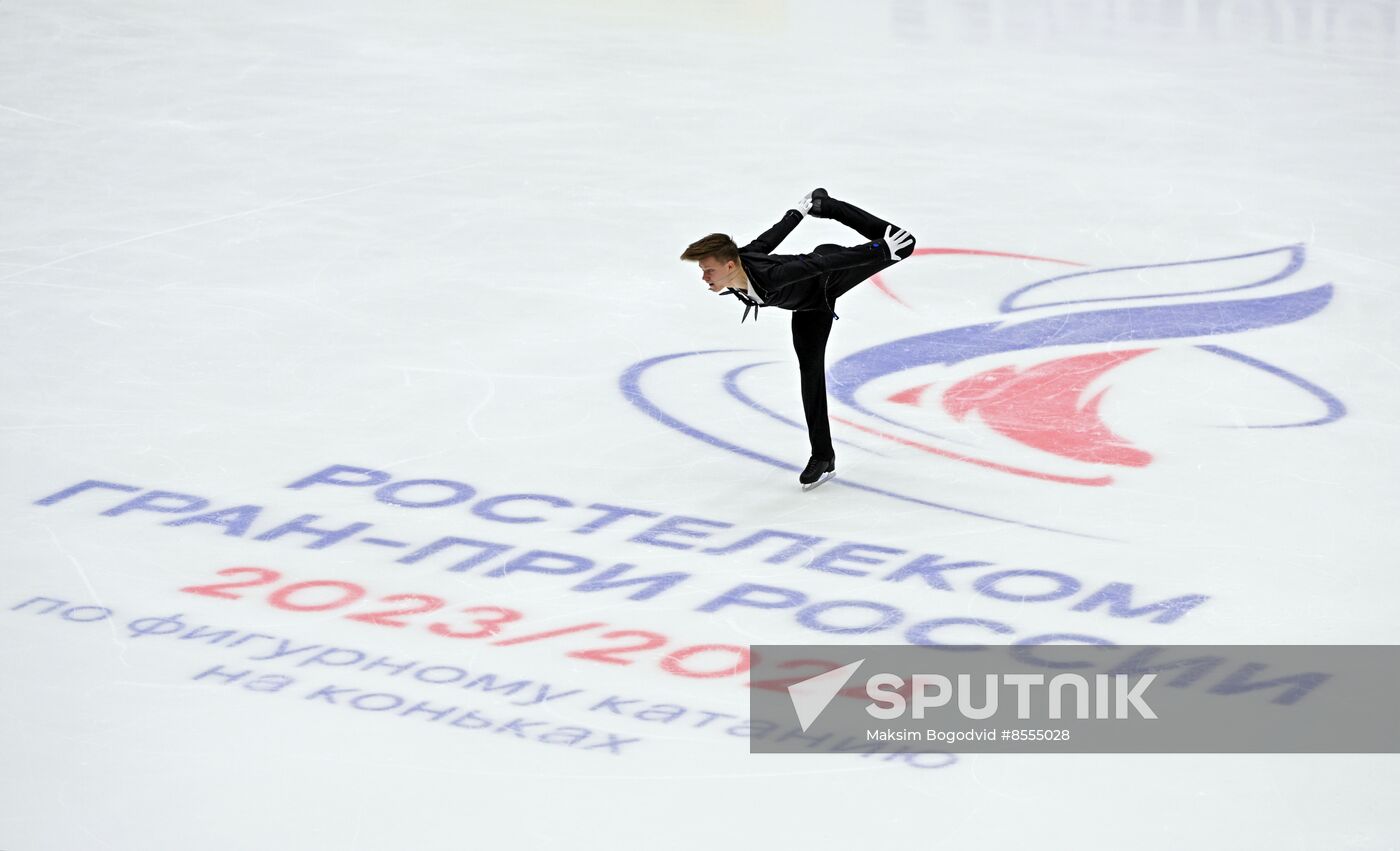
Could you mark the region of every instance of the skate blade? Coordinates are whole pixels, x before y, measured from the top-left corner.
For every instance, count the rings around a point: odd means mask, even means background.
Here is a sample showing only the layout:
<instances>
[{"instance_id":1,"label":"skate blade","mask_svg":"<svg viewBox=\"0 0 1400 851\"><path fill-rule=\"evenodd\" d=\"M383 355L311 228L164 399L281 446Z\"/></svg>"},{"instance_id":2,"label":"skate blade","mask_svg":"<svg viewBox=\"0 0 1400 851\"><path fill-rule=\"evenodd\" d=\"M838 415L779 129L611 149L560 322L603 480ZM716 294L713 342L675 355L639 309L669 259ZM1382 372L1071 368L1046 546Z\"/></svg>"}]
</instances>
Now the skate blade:
<instances>
[{"instance_id":1,"label":"skate blade","mask_svg":"<svg viewBox=\"0 0 1400 851\"><path fill-rule=\"evenodd\" d=\"M828 481L835 476L835 471L831 471L826 473L816 481L810 484L801 485L804 492L810 491L818 487Z\"/></svg>"}]
</instances>

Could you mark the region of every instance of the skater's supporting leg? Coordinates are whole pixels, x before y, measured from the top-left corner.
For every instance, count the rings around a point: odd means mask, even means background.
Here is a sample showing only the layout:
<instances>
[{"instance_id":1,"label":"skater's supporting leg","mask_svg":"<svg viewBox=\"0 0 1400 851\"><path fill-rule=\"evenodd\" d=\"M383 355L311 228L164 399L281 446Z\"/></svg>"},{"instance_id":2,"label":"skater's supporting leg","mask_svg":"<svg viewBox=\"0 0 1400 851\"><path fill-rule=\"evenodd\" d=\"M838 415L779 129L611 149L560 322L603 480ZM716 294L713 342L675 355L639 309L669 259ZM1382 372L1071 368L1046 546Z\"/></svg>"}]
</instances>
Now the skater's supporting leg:
<instances>
[{"instance_id":1,"label":"skater's supporting leg","mask_svg":"<svg viewBox=\"0 0 1400 851\"><path fill-rule=\"evenodd\" d=\"M808 429L812 455L819 458L834 458L835 454L832 442L828 417L825 375L825 349L832 325L832 315L824 310L793 311L792 320L792 335L801 375L801 387L804 411Z\"/></svg>"}]
</instances>

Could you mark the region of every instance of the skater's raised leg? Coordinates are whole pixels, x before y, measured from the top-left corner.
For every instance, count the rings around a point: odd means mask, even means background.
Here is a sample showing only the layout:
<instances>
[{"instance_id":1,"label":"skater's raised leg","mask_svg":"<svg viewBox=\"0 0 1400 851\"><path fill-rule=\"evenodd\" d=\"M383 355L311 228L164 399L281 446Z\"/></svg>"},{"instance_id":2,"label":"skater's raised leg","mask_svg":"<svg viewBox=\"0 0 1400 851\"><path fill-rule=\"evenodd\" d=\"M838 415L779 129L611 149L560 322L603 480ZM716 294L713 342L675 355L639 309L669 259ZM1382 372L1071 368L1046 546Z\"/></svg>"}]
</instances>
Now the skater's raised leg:
<instances>
[{"instance_id":1,"label":"skater's raised leg","mask_svg":"<svg viewBox=\"0 0 1400 851\"><path fill-rule=\"evenodd\" d=\"M851 204L831 197L822 189L816 189L812 194L814 200L811 214L818 217L829 218L851 228L864 237L871 240L885 240L891 232L896 232L902 229ZM827 294L832 302L865 280L891 266L898 261L892 257L885 259L875 260L867 264L833 273L826 282ZM914 254L915 239L909 234L907 245L897 251L899 259L906 259Z\"/></svg>"},{"instance_id":2,"label":"skater's raised leg","mask_svg":"<svg viewBox=\"0 0 1400 851\"><path fill-rule=\"evenodd\" d=\"M816 189L812 194L814 200L810 215L822 218L829 218L851 228L868 240L879 240L884 239L888 230L903 230L897 226L879 218L852 204L831 197L822 189ZM913 253L913 243L898 253L905 260Z\"/></svg>"}]
</instances>

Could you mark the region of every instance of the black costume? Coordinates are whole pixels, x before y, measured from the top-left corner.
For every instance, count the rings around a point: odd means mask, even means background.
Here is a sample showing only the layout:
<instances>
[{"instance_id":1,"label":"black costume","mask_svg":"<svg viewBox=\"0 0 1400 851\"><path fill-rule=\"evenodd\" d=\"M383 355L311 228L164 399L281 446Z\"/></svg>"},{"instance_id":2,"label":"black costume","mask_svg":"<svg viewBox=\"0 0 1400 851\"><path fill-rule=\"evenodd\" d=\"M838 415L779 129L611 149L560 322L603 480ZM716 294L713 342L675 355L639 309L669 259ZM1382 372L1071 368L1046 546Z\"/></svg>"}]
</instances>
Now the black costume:
<instances>
[{"instance_id":1,"label":"black costume","mask_svg":"<svg viewBox=\"0 0 1400 851\"><path fill-rule=\"evenodd\" d=\"M789 210L777 224L739 250L740 260L751 287L763 304L736 290L729 290L747 304L742 321L763 305L792 310L792 338L800 369L802 397L813 458L834 459L827 408L825 376L825 349L835 315L833 302L856 285L896 263L884 241L887 231L901 229L852 205L829 197L821 197L810 214L840 222L871 241L863 245L848 248L826 243L817 247L812 253L797 255L770 254L804 217L797 209ZM901 259L911 256L915 246L912 240L897 253Z\"/></svg>"}]
</instances>

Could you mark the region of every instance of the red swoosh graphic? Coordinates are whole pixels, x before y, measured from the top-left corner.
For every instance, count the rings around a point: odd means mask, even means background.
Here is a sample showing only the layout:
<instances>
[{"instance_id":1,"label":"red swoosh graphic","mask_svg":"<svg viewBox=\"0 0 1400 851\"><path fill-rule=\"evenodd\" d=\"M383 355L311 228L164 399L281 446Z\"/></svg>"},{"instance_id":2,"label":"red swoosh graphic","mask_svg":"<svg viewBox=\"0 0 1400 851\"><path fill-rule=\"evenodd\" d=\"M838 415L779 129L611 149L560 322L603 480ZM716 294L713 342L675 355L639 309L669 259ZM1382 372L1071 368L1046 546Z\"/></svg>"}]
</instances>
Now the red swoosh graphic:
<instances>
[{"instance_id":1,"label":"red swoosh graphic","mask_svg":"<svg viewBox=\"0 0 1400 851\"><path fill-rule=\"evenodd\" d=\"M1099 417L1098 409L1106 388L1081 406L1079 401L1090 383L1113 368L1155 349L1143 349L1089 354L1045 362L1019 372L1013 367L1002 367L970 377L950 387L942 396L943 408L958 421L975 411L994 430L1025 445L1074 460L1139 468L1150 463L1153 457L1114 433Z\"/></svg>"},{"instance_id":2,"label":"red swoosh graphic","mask_svg":"<svg viewBox=\"0 0 1400 851\"><path fill-rule=\"evenodd\" d=\"M932 255L967 255L990 256L1017 259L1040 261L1072 266L1084 267L1090 265L1074 261L1023 254L973 249L953 248L916 248L911 256ZM902 305L910 306L888 288L878 273L870 278L871 282L879 291Z\"/></svg>"},{"instance_id":3,"label":"red swoosh graphic","mask_svg":"<svg viewBox=\"0 0 1400 851\"><path fill-rule=\"evenodd\" d=\"M1092 478L1071 477L1045 473L983 460L959 454L875 429L832 414L832 420L893 442L943 457L1007 473L1053 482L1090 486L1105 486L1112 483L1112 478L1107 476Z\"/></svg>"},{"instance_id":4,"label":"red swoosh graphic","mask_svg":"<svg viewBox=\"0 0 1400 851\"><path fill-rule=\"evenodd\" d=\"M1084 355L1047 362L1018 373L1015 367L1004 367L976 375L949 388L942 397L945 409L959 421L975 410L992 429L1023 444L1074 460L1137 467L1150 463L1152 455L1134 447L1113 432L1099 419L1098 408L1105 390L1080 407L1079 400L1089 383L1109 370L1153 349ZM1078 477L1052 474L975 458L876 429L833 415L833 420L887 440L939 456L998 471L1046 481L1087 486L1106 486L1114 481L1110 476ZM919 248L913 252L917 255L972 255L1036 261L1079 267L1089 266L1081 262L1017 253L957 248ZM917 406L930 384L907 389L888 397L893 402ZM910 307L889 288L878 274L870 279L879 291L902 305Z\"/></svg>"}]
</instances>

